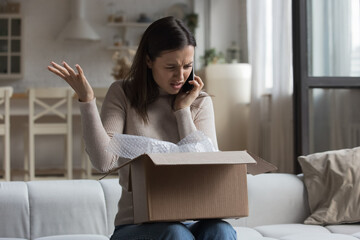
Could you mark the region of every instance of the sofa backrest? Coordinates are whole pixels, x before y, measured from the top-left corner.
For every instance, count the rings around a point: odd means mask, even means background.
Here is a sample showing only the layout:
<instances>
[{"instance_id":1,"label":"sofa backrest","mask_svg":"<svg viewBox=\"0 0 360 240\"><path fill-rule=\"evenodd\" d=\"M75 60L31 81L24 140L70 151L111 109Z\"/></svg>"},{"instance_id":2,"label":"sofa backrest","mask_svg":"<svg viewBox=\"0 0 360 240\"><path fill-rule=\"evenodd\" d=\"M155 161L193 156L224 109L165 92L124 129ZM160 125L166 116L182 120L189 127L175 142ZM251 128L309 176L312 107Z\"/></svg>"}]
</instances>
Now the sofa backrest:
<instances>
[{"instance_id":1,"label":"sofa backrest","mask_svg":"<svg viewBox=\"0 0 360 240\"><path fill-rule=\"evenodd\" d=\"M247 178L248 186L249 217L247 217L235 220L228 220L235 226L243 226L252 227L264 225L294 223L302 223L310 213L308 205L307 192L301 177L293 174L270 173L253 176L249 174Z\"/></svg>"}]
</instances>

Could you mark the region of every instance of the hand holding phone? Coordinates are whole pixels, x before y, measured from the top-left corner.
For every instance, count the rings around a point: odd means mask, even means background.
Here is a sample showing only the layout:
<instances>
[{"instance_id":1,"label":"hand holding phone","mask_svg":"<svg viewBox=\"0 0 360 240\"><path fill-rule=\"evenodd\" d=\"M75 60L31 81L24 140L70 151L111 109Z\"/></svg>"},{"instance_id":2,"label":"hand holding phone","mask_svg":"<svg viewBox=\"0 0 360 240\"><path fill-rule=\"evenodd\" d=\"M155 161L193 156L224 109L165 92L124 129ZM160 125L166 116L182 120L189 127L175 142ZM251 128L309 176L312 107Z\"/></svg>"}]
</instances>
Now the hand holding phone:
<instances>
[{"instance_id":1,"label":"hand holding phone","mask_svg":"<svg viewBox=\"0 0 360 240\"><path fill-rule=\"evenodd\" d=\"M199 76L195 76L194 71L192 70L190 75L177 95L175 99L173 107L175 111L188 107L193 103L195 99L199 96L200 92L204 85L200 77ZM189 81L193 81L191 85Z\"/></svg>"}]
</instances>

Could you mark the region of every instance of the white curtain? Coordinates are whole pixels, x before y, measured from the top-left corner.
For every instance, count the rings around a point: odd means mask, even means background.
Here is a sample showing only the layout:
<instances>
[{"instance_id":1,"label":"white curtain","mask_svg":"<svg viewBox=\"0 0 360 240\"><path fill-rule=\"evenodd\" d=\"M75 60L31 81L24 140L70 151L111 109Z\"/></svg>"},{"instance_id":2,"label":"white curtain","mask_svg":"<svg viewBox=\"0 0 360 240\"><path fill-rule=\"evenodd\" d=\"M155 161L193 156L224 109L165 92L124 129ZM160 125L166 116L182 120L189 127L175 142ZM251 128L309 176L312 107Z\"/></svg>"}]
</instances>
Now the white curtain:
<instances>
[{"instance_id":1,"label":"white curtain","mask_svg":"<svg viewBox=\"0 0 360 240\"><path fill-rule=\"evenodd\" d=\"M310 49L309 53L310 59L310 72L309 70L311 76L350 76L351 74L352 37L351 31L352 23L351 25L352 16L351 11L352 5L352 1L348 0L314 0L309 2L308 12L309 18L309 45Z\"/></svg>"},{"instance_id":2,"label":"white curtain","mask_svg":"<svg viewBox=\"0 0 360 240\"><path fill-rule=\"evenodd\" d=\"M294 166L293 144L292 97L292 47L291 18L291 0L252 0L247 2L248 18L248 23L249 61L252 66L252 93L250 107L250 116L248 134L248 149L261 157L277 166L279 172L294 172Z\"/></svg>"}]
</instances>

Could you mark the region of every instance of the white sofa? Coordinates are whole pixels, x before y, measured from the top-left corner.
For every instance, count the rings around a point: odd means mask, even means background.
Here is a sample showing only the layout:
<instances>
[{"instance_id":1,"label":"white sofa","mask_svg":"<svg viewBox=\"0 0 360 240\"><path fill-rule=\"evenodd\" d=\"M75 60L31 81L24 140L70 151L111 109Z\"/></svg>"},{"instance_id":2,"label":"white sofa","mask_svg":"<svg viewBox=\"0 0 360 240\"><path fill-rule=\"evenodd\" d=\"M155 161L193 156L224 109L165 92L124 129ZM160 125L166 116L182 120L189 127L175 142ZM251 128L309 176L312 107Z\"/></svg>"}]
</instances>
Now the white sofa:
<instances>
[{"instance_id":1,"label":"white sofa","mask_svg":"<svg viewBox=\"0 0 360 240\"><path fill-rule=\"evenodd\" d=\"M100 181L90 180L37 181L27 182L0 182L0 239L26 239L49 240L108 240L114 230L113 221L117 208L117 202L121 195L121 189L117 179L106 179ZM304 225L302 223L309 214L306 192L301 177L289 174L273 174L248 175L249 217L234 220L234 219L227 220L236 228L239 240L267 240L271 239L292 240L352 240L360 239L360 225L354 224L349 225L323 226Z\"/></svg>"}]
</instances>

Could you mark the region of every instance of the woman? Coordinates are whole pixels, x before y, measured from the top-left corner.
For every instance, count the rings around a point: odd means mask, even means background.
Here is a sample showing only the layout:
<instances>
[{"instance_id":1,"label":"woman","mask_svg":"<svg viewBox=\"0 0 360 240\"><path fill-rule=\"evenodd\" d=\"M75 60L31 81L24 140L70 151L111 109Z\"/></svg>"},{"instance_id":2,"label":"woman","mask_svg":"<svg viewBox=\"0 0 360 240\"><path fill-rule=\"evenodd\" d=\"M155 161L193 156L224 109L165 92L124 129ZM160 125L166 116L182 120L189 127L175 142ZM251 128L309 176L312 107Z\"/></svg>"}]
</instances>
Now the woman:
<instances>
[{"instance_id":1,"label":"woman","mask_svg":"<svg viewBox=\"0 0 360 240\"><path fill-rule=\"evenodd\" d=\"M142 37L129 74L125 81L114 82L110 87L103 103L100 118L96 106L93 91L86 78L80 66L76 65L77 73L65 61L62 66L52 62L48 69L65 80L75 91L79 97L84 137L86 149L95 168L105 173L117 165L122 163L120 158L105 151L114 133L121 133L148 137L176 143L189 134L197 130L204 132L212 141L217 150L217 143L214 122L214 116L211 98L201 91L204 85L200 77L196 76L189 83L194 87L188 92L180 90L192 71L196 41L190 32L181 21L173 17L166 17L156 21L147 28ZM152 239L219 239L223 240L236 238L235 230L228 223L218 219L202 220L190 224L178 222L134 224L133 215L132 194L128 187L129 181L129 167L124 167L119 171L122 194L119 204L119 209L115 221L115 230L111 240Z\"/></svg>"}]
</instances>

